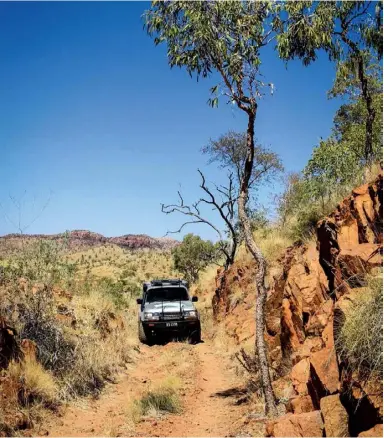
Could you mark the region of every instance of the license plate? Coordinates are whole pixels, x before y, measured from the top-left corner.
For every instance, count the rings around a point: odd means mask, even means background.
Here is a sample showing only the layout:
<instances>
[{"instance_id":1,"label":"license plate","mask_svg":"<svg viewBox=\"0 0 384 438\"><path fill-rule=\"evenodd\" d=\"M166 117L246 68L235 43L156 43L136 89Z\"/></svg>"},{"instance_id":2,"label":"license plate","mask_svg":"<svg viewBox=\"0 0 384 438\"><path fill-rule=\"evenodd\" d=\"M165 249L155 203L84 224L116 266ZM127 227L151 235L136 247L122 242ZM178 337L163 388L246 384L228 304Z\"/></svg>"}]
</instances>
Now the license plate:
<instances>
[{"instance_id":1,"label":"license plate","mask_svg":"<svg viewBox=\"0 0 384 438\"><path fill-rule=\"evenodd\" d=\"M174 327L178 326L178 323L176 322L168 322L167 324L166 322L166 327Z\"/></svg>"}]
</instances>

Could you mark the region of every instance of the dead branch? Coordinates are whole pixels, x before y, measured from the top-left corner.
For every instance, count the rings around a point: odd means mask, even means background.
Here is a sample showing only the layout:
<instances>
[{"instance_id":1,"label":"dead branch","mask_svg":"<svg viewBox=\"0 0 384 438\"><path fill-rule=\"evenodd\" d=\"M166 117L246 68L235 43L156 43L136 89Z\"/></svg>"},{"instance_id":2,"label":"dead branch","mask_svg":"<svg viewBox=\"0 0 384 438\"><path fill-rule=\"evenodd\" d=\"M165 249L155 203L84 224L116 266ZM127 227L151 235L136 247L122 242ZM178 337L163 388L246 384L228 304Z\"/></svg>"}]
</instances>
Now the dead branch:
<instances>
[{"instance_id":1,"label":"dead branch","mask_svg":"<svg viewBox=\"0 0 384 438\"><path fill-rule=\"evenodd\" d=\"M190 205L185 204L182 194L178 191L179 202L177 204L161 205L162 212L166 214L179 213L190 218L182 224L178 230L171 231L167 231L166 235L178 233L183 230L186 226L193 224L205 224L212 228L217 234L219 238L219 250L225 257L225 267L227 268L233 263L238 244L237 240L237 236L234 224L235 212L235 207L237 200L235 189L233 173L228 174L229 181L228 186L218 185L214 184L217 194L207 185L205 175L198 169L201 179L200 188L205 192L206 196L201 198L196 202ZM211 205L214 210L218 212L225 225L225 227L231 239L231 243L229 246L223 238L223 234L217 226L203 216L200 209L201 204ZM220 199L216 198L218 193Z\"/></svg>"}]
</instances>

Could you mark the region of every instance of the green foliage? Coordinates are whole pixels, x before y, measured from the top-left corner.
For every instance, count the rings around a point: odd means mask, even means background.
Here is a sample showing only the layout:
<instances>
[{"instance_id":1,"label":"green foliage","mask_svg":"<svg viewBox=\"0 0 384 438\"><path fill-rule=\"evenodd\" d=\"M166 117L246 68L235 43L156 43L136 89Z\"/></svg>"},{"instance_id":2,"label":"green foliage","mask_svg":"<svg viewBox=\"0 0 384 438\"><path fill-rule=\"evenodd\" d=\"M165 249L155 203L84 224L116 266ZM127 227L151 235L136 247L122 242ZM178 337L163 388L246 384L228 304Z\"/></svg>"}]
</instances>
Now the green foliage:
<instances>
[{"instance_id":1,"label":"green foliage","mask_svg":"<svg viewBox=\"0 0 384 438\"><path fill-rule=\"evenodd\" d=\"M261 63L260 56L260 48L267 44L271 36L271 31L267 29L267 22L273 12L273 2L247 2L165 1L153 1L151 9L146 12L145 17L146 28L149 34L154 37L155 44L166 43L168 48L167 53L170 66L184 67L190 75L206 78L215 70L219 73L224 81L224 89L218 84L211 88L211 97L208 102L213 107L218 106L219 96L226 96L227 101L235 104L244 111L255 111L255 99L261 95L261 90L264 84L256 78L259 73Z\"/></svg>"},{"instance_id":2,"label":"green foliage","mask_svg":"<svg viewBox=\"0 0 384 438\"><path fill-rule=\"evenodd\" d=\"M382 7L381 2L377 2L378 8L375 12L375 18L372 14L372 3L363 1L331 2L299 1L301 2L285 2L279 6L280 11L284 12L286 16L284 20L279 16L275 17L274 25L279 34L277 38L279 54L283 59L288 60L300 58L306 66L317 59L317 52L322 49L329 53L330 58L339 62L352 62L356 53L360 52L367 57L370 53L380 57L382 52L382 22L381 15Z\"/></svg>"},{"instance_id":3,"label":"green foliage","mask_svg":"<svg viewBox=\"0 0 384 438\"><path fill-rule=\"evenodd\" d=\"M172 253L174 262L175 269L184 275L185 279L191 283L195 283L199 277L199 273L207 267L211 263L217 259L218 250L218 246L213 244L211 241L204 241L199 236L191 234L186 235L180 245L173 249Z\"/></svg>"},{"instance_id":4,"label":"green foliage","mask_svg":"<svg viewBox=\"0 0 384 438\"><path fill-rule=\"evenodd\" d=\"M351 159L350 163L351 173L356 171L364 163L365 147L366 123L367 111L366 106L362 98L353 98L347 103L342 105L337 112L334 121L333 135L339 143L344 143L344 149L350 149L350 155ZM381 91L382 85L380 85L380 90L372 94L372 106L375 112L375 117L373 125L372 148L373 160L379 161L382 156L383 134L382 130L383 124L383 95Z\"/></svg>"},{"instance_id":5,"label":"green foliage","mask_svg":"<svg viewBox=\"0 0 384 438\"><path fill-rule=\"evenodd\" d=\"M374 161L377 154L373 146L374 125L377 112L373 106L373 95L381 93L382 69L376 62L382 55L382 36L383 32L382 19L382 2L376 2L376 8L373 12L373 2L355 1L347 2L285 2L282 7L288 15L284 21L278 19L279 34L277 38L280 56L287 60L298 58L306 65L315 60L317 56L317 51L321 49L326 51L332 60L336 61L337 67L335 82L329 96L345 95L354 99L358 96L362 98L366 107L365 120L365 128L364 161L370 164Z\"/></svg>"},{"instance_id":6,"label":"green foliage","mask_svg":"<svg viewBox=\"0 0 384 438\"><path fill-rule=\"evenodd\" d=\"M318 220L332 211L340 200L348 194L353 187L361 185L364 181L365 131L365 120L366 108L361 98L343 105L338 110L334 119L334 128L330 138L320 141L319 145L315 147L310 158L301 175L297 174L292 174L285 183L285 190L278 200L278 211L280 219L282 225L290 227L290 233L294 239L308 238L313 233ZM375 160L380 160L382 152L382 94L376 94L373 100L377 115L374 124L373 148Z\"/></svg>"},{"instance_id":7,"label":"green foliage","mask_svg":"<svg viewBox=\"0 0 384 438\"><path fill-rule=\"evenodd\" d=\"M278 32L277 39L277 46L279 51L280 57L286 60L291 60L297 58L301 59L306 66L317 58L317 50L324 49L331 51L334 55L334 48L332 42L332 33L334 26L334 22L336 9L335 2L294 1L296 2L284 2L279 5L279 11L284 13L288 16L283 20L281 15L276 15L273 24Z\"/></svg>"},{"instance_id":8,"label":"green foliage","mask_svg":"<svg viewBox=\"0 0 384 438\"><path fill-rule=\"evenodd\" d=\"M209 163L218 163L221 168L227 169L236 176L237 184L240 184L244 175L244 169L247 156L247 137L246 133L242 133L230 131L221 136L216 140L210 139L209 143L202 149L202 153L209 155ZM264 183L269 183L275 178L277 174L283 170L282 162L277 154L266 148L259 145L254 145L254 159L252 173L249 183L251 189L259 186Z\"/></svg>"}]
</instances>

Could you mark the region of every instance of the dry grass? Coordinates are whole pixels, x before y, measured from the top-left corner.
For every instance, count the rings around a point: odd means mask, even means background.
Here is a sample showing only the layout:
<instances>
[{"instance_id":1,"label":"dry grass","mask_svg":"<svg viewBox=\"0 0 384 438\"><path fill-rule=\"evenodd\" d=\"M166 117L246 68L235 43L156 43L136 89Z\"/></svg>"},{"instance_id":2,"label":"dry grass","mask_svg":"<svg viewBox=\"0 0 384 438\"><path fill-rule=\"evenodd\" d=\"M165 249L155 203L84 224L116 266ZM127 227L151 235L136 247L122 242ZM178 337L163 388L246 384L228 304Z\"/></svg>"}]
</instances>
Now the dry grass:
<instances>
[{"instance_id":1,"label":"dry grass","mask_svg":"<svg viewBox=\"0 0 384 438\"><path fill-rule=\"evenodd\" d=\"M258 229L253 234L255 241L260 248L269 266L274 265L280 256L281 257L284 253L285 249L293 243L292 237L282 229L278 227L271 226ZM239 249L236 260L240 262L249 263L253 261L252 255L249 252L244 244L242 244Z\"/></svg>"},{"instance_id":2,"label":"dry grass","mask_svg":"<svg viewBox=\"0 0 384 438\"><path fill-rule=\"evenodd\" d=\"M336 344L341 356L346 362L350 370L358 373L359 377L364 380L372 378L378 378L382 379L383 367L383 282L382 271L377 275L368 275L366 293L358 295L353 303L347 310L345 316L345 320L340 322L341 328L337 337Z\"/></svg>"},{"instance_id":3,"label":"dry grass","mask_svg":"<svg viewBox=\"0 0 384 438\"><path fill-rule=\"evenodd\" d=\"M14 410L24 411L35 420L43 416L45 408L82 396L99 394L107 381L113 381L118 373L135 359L137 344L137 305L135 300L140 281L153 276L168 277L172 275L170 254L146 251L130 252L114 246L97 248L83 253L96 258L85 265L85 256L78 272L73 262L81 260L82 253L73 255L67 253L63 254L51 244L47 245L37 242L35 247L31 244L24 255L23 248L12 254L12 259L4 264L7 276L4 284L0 286L0 306L1 312L22 337L34 340L38 348L38 361L13 362L7 372L15 384ZM86 272L89 265L103 273L112 277L101 279ZM59 308L65 308L64 315L71 315L69 319L58 318ZM58 289L70 294L71 298L57 294ZM17 272L22 272L26 275L21 282ZM32 252L37 259L32 261L29 256Z\"/></svg>"},{"instance_id":4,"label":"dry grass","mask_svg":"<svg viewBox=\"0 0 384 438\"><path fill-rule=\"evenodd\" d=\"M178 274L173 268L173 263L170 253L166 251L144 250L129 251L115 245L107 244L69 255L68 260L78 263L79 271L82 275L87 273L101 278L106 277L114 279L125 278L139 284L153 278L165 278L171 276L178 276Z\"/></svg>"},{"instance_id":5,"label":"dry grass","mask_svg":"<svg viewBox=\"0 0 384 438\"><path fill-rule=\"evenodd\" d=\"M143 394L140 398L136 400L130 405L128 414L131 420L135 423L140 421L145 417L159 417L167 413L179 413L183 410L178 392L181 386L181 382L178 378L172 377L168 377L161 382L158 386L149 390Z\"/></svg>"},{"instance_id":6,"label":"dry grass","mask_svg":"<svg viewBox=\"0 0 384 438\"><path fill-rule=\"evenodd\" d=\"M81 295L74 297L73 301L77 323L76 329L67 331L68 335L76 336L78 340L74 364L62 379L61 390L61 398L66 399L101 391L106 380L111 380L115 374L129 362L133 360L134 348L137 344L137 330L135 314L136 304L133 298L128 301L124 311L118 311L111 300L99 290L94 290L85 295Z\"/></svg>"},{"instance_id":7,"label":"dry grass","mask_svg":"<svg viewBox=\"0 0 384 438\"><path fill-rule=\"evenodd\" d=\"M21 390L18 395L19 399L23 406L36 403L42 403L44 406L51 407L55 406L58 401L58 387L52 374L43 368L39 362L29 358L24 361L20 362L11 361L7 370L7 376L16 383L16 387L20 386Z\"/></svg>"}]
</instances>

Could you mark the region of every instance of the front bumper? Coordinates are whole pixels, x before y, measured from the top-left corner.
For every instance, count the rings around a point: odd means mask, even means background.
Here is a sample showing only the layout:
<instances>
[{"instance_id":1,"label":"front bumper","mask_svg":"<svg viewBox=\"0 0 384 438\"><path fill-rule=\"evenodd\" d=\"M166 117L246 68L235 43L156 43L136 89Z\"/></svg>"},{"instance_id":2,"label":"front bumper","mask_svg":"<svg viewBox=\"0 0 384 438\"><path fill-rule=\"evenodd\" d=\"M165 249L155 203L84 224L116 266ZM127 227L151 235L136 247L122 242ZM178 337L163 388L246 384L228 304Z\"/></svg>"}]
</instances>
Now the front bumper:
<instances>
[{"instance_id":1,"label":"front bumper","mask_svg":"<svg viewBox=\"0 0 384 438\"><path fill-rule=\"evenodd\" d=\"M200 322L197 318L197 320L187 320L165 321L143 321L143 325L145 330L150 333L154 334L159 333L190 333L199 329L200 329Z\"/></svg>"}]
</instances>

